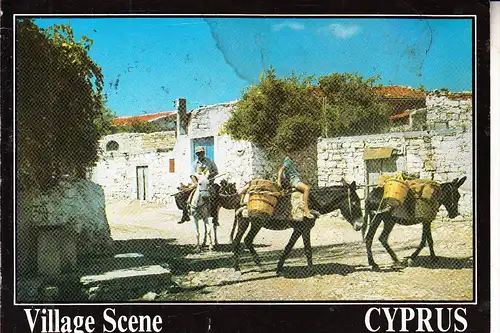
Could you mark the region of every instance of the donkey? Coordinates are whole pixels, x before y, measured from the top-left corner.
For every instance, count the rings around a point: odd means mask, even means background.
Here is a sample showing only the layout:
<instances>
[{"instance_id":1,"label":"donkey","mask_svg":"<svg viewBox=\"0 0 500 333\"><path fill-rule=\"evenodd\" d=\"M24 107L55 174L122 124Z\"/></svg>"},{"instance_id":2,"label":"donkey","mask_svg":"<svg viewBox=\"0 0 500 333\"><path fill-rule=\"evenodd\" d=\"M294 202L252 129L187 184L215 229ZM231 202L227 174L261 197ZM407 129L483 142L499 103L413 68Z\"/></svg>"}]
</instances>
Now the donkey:
<instances>
[{"instance_id":1,"label":"donkey","mask_svg":"<svg viewBox=\"0 0 500 333\"><path fill-rule=\"evenodd\" d=\"M264 228L271 230L282 230L293 228L293 233L280 258L277 267L277 275L281 275L285 261L299 237L302 236L309 270L313 269L312 254L312 250L310 240L310 233L315 224L317 217L300 221L288 219L279 219L271 217L243 217L241 211L237 211L234 222L233 231L237 228L237 232L233 242L234 264L235 270L240 270L239 262L240 250L240 242L246 230L250 225L250 230L243 241L252 255L255 263L261 268L261 264L258 255L253 246L253 240L261 229ZM351 223L356 231L360 231L363 225L363 220L360 199L356 192L356 183L347 184L344 180L344 185L312 189L310 193L310 207L321 214L325 214L333 211L339 209L348 222Z\"/></svg>"},{"instance_id":2,"label":"donkey","mask_svg":"<svg viewBox=\"0 0 500 333\"><path fill-rule=\"evenodd\" d=\"M180 190L178 193L173 194L175 201L176 205L178 209L182 210L182 215L181 220L177 223L180 224L190 221L189 207L189 200L194 189L189 189L188 187L181 184L181 186L177 188ZM209 213L213 220L214 225L219 225L218 220L218 215L220 207L219 192L220 186L215 183L211 184L212 190L210 194L210 209Z\"/></svg>"},{"instance_id":3,"label":"donkey","mask_svg":"<svg viewBox=\"0 0 500 333\"><path fill-rule=\"evenodd\" d=\"M200 241L199 220L203 220L204 224L204 237L201 246L202 247L206 246L207 232L210 242L209 247L209 251L211 251L214 245L218 246L217 235L217 227L215 223L209 221L211 207L210 202L210 184L207 173L197 173L198 184L189 201L189 213L193 218L197 236L197 241L196 250L200 250ZM213 231L215 245L212 238L212 237L212 229Z\"/></svg>"},{"instance_id":4,"label":"donkey","mask_svg":"<svg viewBox=\"0 0 500 333\"><path fill-rule=\"evenodd\" d=\"M408 261L416 258L427 242L432 260L436 259L433 247L433 241L431 231L431 227L432 219L412 218L407 219L393 216L393 212L390 211L381 213L376 213L383 196L383 188L377 187L368 194L365 204L365 217L362 232L365 239L368 261L369 265L375 270L379 269L373 258L371 247L376 230L382 221L384 221L383 230L379 238L380 242L391 257L394 262L394 267L403 267L408 264ZM418 247L409 258L405 259L403 263L400 263L396 255L388 243L388 238L396 223L403 225L413 225L423 223L421 241ZM441 184L438 192L437 199L439 206L444 205L450 218L455 218L458 214L458 203L460 196L458 189L465 182L466 176L460 179L456 178L451 182ZM410 207L414 204L414 199L409 196L404 204ZM365 237L366 228L368 230Z\"/></svg>"}]
</instances>

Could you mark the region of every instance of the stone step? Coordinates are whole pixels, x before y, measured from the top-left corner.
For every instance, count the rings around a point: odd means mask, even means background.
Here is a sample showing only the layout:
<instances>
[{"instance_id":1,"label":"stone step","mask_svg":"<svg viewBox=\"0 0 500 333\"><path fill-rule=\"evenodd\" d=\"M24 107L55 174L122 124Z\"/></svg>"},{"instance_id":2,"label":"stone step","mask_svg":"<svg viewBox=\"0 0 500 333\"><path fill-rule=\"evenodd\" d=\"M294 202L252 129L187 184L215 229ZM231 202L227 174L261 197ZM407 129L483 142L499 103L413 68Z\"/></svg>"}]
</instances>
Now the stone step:
<instances>
[{"instance_id":1,"label":"stone step","mask_svg":"<svg viewBox=\"0 0 500 333\"><path fill-rule=\"evenodd\" d=\"M171 272L169 269L159 265L148 265L150 266L131 267L133 268L122 269L111 271L96 275L81 276L80 282L85 286L90 286L95 284L99 284L113 282L124 282L146 278L152 278L163 281L170 281L171 277Z\"/></svg>"},{"instance_id":2,"label":"stone step","mask_svg":"<svg viewBox=\"0 0 500 333\"><path fill-rule=\"evenodd\" d=\"M146 292L159 291L166 289L173 284L171 271L163 265L149 265L116 270L106 272L96 275L87 275L80 278L81 283L87 291L87 295L91 301L105 301L124 300L132 298L136 298Z\"/></svg>"}]
</instances>

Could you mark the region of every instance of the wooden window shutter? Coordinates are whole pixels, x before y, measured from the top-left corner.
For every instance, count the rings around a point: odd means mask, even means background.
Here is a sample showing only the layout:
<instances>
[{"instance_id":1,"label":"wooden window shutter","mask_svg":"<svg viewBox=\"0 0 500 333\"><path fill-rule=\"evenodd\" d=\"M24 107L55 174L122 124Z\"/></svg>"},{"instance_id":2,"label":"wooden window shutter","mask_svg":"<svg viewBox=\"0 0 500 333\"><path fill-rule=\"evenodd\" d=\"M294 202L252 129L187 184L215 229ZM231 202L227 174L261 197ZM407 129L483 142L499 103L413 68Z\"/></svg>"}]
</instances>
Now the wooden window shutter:
<instances>
[{"instance_id":1,"label":"wooden window shutter","mask_svg":"<svg viewBox=\"0 0 500 333\"><path fill-rule=\"evenodd\" d=\"M169 162L169 171L170 173L174 173L175 171L175 159L170 159Z\"/></svg>"}]
</instances>

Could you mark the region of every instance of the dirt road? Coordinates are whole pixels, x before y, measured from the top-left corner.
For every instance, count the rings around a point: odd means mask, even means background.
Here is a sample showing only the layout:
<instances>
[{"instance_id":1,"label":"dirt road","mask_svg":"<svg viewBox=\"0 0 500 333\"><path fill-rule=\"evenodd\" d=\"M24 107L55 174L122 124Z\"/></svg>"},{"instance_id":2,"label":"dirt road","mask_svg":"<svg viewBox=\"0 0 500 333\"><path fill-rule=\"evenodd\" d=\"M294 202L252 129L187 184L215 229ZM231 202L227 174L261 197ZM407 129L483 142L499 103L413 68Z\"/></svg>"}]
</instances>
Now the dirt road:
<instances>
[{"instance_id":1,"label":"dirt road","mask_svg":"<svg viewBox=\"0 0 500 333\"><path fill-rule=\"evenodd\" d=\"M313 250L314 272L307 272L302 240L298 241L285 265L284 277L276 277L275 270L278 259L293 230L279 231L262 230L255 239L256 249L262 260L264 271L258 270L247 251L242 257L242 273L232 270L232 254L229 238L234 212L221 209L221 225L218 230L220 247L215 251L194 253L195 233L192 222L177 224L181 213L169 211L159 204L142 204L135 201L127 203L111 202L107 204L107 213L112 235L122 252L138 253L150 262L169 264L174 280L180 288L156 291L155 301L257 301L316 300L320 301L385 300L473 300L473 229L471 220L461 220L437 219L432 226L435 250L439 261L432 262L426 247L412 267L396 270L391 268L391 259L375 237L373 248L374 258L381 267L381 271L372 271L367 265L365 250L360 233L354 231L350 224L340 218L330 215L319 218L311 234ZM400 259L409 256L420 240L421 226L396 226L388 240Z\"/></svg>"}]
</instances>

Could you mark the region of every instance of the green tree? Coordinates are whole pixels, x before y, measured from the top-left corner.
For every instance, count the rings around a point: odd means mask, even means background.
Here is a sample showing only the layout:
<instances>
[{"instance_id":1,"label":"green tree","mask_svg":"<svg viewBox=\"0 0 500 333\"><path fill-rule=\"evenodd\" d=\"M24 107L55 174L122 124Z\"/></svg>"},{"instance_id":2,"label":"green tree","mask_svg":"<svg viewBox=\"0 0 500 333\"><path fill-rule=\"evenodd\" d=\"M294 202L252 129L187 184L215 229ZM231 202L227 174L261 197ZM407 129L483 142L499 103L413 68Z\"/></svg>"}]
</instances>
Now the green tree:
<instances>
[{"instance_id":1,"label":"green tree","mask_svg":"<svg viewBox=\"0 0 500 333\"><path fill-rule=\"evenodd\" d=\"M278 78L274 69L271 68L263 73L258 84L250 86L244 91L242 96L225 125L225 131L234 138L238 140L248 140L271 151L284 150L300 150L315 142L320 135L330 136L351 135L370 133L375 133L384 129L388 122L388 110L387 106L377 101L377 96L374 87L378 77L363 79L360 75L350 73L325 75L316 79L312 76L303 75L299 76L292 73L291 77Z\"/></svg>"},{"instance_id":2,"label":"green tree","mask_svg":"<svg viewBox=\"0 0 500 333\"><path fill-rule=\"evenodd\" d=\"M328 126L327 136L342 136L368 134L376 133L384 130L388 124L388 107L383 103L378 102L378 98L375 88L375 83L379 78L378 76L365 79L357 74L345 73L341 74L336 73L319 77L318 84L326 99L325 108L325 121Z\"/></svg>"},{"instance_id":3,"label":"green tree","mask_svg":"<svg viewBox=\"0 0 500 333\"><path fill-rule=\"evenodd\" d=\"M66 25L55 25L46 30L41 29L30 19L17 20L16 67L16 91L18 176L22 190L28 188L38 188L43 189L49 187L64 173L80 178L84 176L86 168L93 165L97 158L98 140L108 129L110 113L104 106L102 95L103 79L101 69L90 57L88 53L93 42L85 36L76 41L71 27Z\"/></svg>"}]
</instances>

